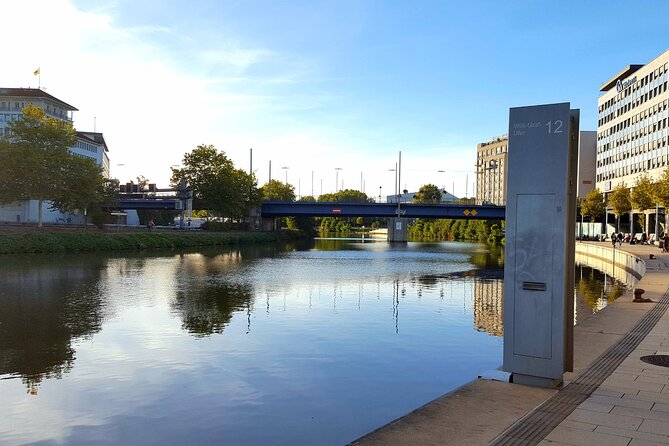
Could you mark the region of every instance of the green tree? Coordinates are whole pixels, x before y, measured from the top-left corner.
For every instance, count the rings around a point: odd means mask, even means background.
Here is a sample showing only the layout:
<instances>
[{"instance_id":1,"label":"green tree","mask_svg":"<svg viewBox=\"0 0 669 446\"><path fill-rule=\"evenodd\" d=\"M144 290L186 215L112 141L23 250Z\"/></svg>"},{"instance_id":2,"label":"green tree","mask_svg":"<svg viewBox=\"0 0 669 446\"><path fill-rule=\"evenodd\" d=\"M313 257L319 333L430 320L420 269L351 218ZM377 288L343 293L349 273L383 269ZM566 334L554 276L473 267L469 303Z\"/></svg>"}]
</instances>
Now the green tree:
<instances>
[{"instance_id":1,"label":"green tree","mask_svg":"<svg viewBox=\"0 0 669 446\"><path fill-rule=\"evenodd\" d=\"M338 191L335 193L324 194L320 195L318 201L321 202L373 202L374 200L370 198L364 193L360 191L351 189L346 189Z\"/></svg>"},{"instance_id":2,"label":"green tree","mask_svg":"<svg viewBox=\"0 0 669 446\"><path fill-rule=\"evenodd\" d=\"M61 178L62 182L51 199L53 203L53 207L58 209L63 212L67 212L72 213L76 211L83 211L86 227L88 211L94 206L101 206L107 199L105 185L105 179L102 174L102 170L93 159L74 156L70 156L63 168Z\"/></svg>"},{"instance_id":3,"label":"green tree","mask_svg":"<svg viewBox=\"0 0 669 446\"><path fill-rule=\"evenodd\" d=\"M0 148L0 202L7 203L27 199L36 199L38 203L38 226L42 228L42 205L44 201L53 199L60 191L61 186L65 181L63 177L67 165L72 156L68 151L76 142L76 133L69 122L48 117L43 110L31 104L24 108L19 119L8 123L10 135Z\"/></svg>"},{"instance_id":4,"label":"green tree","mask_svg":"<svg viewBox=\"0 0 669 446\"><path fill-rule=\"evenodd\" d=\"M663 206L665 210L665 222L664 231L666 234L669 229L668 223L669 219L669 168L666 168L663 173L660 179L655 183L654 192L653 196L657 203Z\"/></svg>"},{"instance_id":5,"label":"green tree","mask_svg":"<svg viewBox=\"0 0 669 446\"><path fill-rule=\"evenodd\" d=\"M139 187L140 192L141 191L145 190L148 186L149 182L149 179L142 175L139 175L135 178L137 179L137 183Z\"/></svg>"},{"instance_id":6,"label":"green tree","mask_svg":"<svg viewBox=\"0 0 669 446\"><path fill-rule=\"evenodd\" d=\"M606 207L603 195L600 191L596 188L588 193L586 197L581 204L581 215L589 217L591 222L594 222L594 219L598 216L604 214Z\"/></svg>"},{"instance_id":7,"label":"green tree","mask_svg":"<svg viewBox=\"0 0 669 446\"><path fill-rule=\"evenodd\" d=\"M413 203L428 204L437 204L441 202L442 193L437 185L431 184L425 184L420 187L418 191L415 195L413 199Z\"/></svg>"},{"instance_id":8,"label":"green tree","mask_svg":"<svg viewBox=\"0 0 669 446\"><path fill-rule=\"evenodd\" d=\"M246 217L249 208L258 204L260 197L255 176L235 167L232 161L227 157L223 151L219 151L212 145L200 145L191 152L184 155L182 162L183 168L172 168L171 184L175 187L183 180L193 189L194 197L194 208L214 211L220 215L235 218Z\"/></svg>"},{"instance_id":9,"label":"green tree","mask_svg":"<svg viewBox=\"0 0 669 446\"><path fill-rule=\"evenodd\" d=\"M361 191L350 189L344 189L335 193L323 194L319 196L318 201L321 202L374 202L374 200ZM356 222L357 217L321 217L319 227L322 233L334 232L343 233L350 232L351 228ZM371 224L373 219L370 219L364 223Z\"/></svg>"},{"instance_id":10,"label":"green tree","mask_svg":"<svg viewBox=\"0 0 669 446\"><path fill-rule=\"evenodd\" d=\"M632 210L632 206L630 198L630 192L624 183L619 183L613 190L609 196L609 202L616 217L617 221L617 231L620 230L619 220L621 215L628 213Z\"/></svg>"},{"instance_id":11,"label":"green tree","mask_svg":"<svg viewBox=\"0 0 669 446\"><path fill-rule=\"evenodd\" d=\"M630 200L633 207L640 211L639 217L639 224L644 232L647 232L645 226L645 211L653 207L656 204L653 197L654 193L654 186L648 175L643 175L637 179L630 195Z\"/></svg>"},{"instance_id":12,"label":"green tree","mask_svg":"<svg viewBox=\"0 0 669 446\"><path fill-rule=\"evenodd\" d=\"M261 192L263 199L271 201L282 201L293 202L296 198L294 188L292 185L275 180L272 180L261 187Z\"/></svg>"}]
</instances>

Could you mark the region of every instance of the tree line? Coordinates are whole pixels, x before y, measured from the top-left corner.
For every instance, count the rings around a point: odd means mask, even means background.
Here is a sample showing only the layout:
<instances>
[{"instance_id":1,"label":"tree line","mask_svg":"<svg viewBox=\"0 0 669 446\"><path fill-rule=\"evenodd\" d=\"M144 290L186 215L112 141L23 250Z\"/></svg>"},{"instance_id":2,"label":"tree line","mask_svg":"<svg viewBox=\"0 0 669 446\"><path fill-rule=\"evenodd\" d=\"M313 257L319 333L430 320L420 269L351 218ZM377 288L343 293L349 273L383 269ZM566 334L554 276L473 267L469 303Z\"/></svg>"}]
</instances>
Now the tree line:
<instances>
[{"instance_id":1,"label":"tree line","mask_svg":"<svg viewBox=\"0 0 669 446\"><path fill-rule=\"evenodd\" d=\"M620 217L635 209L639 211L638 224L645 232L645 211L659 205L667 209L669 205L669 169L665 169L659 180L653 182L647 175L639 176L631 189L624 183L618 184L610 193L608 197L608 205L616 218L617 226L616 231L620 231ZM589 217L591 223L599 216L604 214L607 208L606 200L602 192L595 187L580 204L580 212L583 217ZM665 228L667 215L665 212Z\"/></svg>"}]
</instances>

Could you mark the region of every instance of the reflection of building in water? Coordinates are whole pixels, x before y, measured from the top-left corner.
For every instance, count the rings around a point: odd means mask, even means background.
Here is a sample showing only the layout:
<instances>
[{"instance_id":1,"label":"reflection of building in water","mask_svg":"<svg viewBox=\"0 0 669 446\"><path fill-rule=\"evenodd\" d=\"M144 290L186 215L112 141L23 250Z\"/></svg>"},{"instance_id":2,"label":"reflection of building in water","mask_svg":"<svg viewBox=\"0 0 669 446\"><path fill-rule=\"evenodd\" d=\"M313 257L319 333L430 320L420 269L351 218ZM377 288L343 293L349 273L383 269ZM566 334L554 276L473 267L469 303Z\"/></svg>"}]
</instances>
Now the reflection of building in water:
<instances>
[{"instance_id":1,"label":"reflection of building in water","mask_svg":"<svg viewBox=\"0 0 669 446\"><path fill-rule=\"evenodd\" d=\"M503 280L497 279L482 279L474 278L474 325L478 331L484 331L494 336L503 336Z\"/></svg>"}]
</instances>

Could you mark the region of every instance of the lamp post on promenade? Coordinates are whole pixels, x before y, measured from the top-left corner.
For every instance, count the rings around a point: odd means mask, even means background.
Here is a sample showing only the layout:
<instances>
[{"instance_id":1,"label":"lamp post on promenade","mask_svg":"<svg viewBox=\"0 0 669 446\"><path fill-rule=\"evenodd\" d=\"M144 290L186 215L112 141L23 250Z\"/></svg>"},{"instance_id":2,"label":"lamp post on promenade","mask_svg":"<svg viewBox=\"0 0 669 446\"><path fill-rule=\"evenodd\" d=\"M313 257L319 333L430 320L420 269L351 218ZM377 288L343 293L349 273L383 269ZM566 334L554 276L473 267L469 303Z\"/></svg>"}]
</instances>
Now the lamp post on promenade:
<instances>
[{"instance_id":1,"label":"lamp post on promenade","mask_svg":"<svg viewBox=\"0 0 669 446\"><path fill-rule=\"evenodd\" d=\"M282 170L285 170L285 181L286 187L288 184L288 171L289 167L283 165Z\"/></svg>"}]
</instances>

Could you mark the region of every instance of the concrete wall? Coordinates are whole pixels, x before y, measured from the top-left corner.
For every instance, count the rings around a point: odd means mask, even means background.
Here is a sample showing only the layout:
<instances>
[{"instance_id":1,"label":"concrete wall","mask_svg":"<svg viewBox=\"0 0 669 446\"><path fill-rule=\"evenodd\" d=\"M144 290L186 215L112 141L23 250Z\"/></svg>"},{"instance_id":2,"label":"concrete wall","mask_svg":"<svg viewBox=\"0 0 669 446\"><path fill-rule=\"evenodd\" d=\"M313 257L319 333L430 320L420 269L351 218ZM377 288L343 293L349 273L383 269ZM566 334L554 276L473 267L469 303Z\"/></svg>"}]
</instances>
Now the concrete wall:
<instances>
[{"instance_id":1,"label":"concrete wall","mask_svg":"<svg viewBox=\"0 0 669 446\"><path fill-rule=\"evenodd\" d=\"M39 208L37 200L26 200L19 202L0 206L0 222L13 223L38 223ZM51 202L46 201L42 203L43 219L43 223L54 224L83 224L84 220L83 214L75 213L76 214L64 213L51 208Z\"/></svg>"},{"instance_id":2,"label":"concrete wall","mask_svg":"<svg viewBox=\"0 0 669 446\"><path fill-rule=\"evenodd\" d=\"M630 286L635 285L641 277L645 276L646 270L646 264L642 259L618 249L613 250L612 248L598 245L576 242L575 259L576 263L587 265L603 272Z\"/></svg>"}]
</instances>

